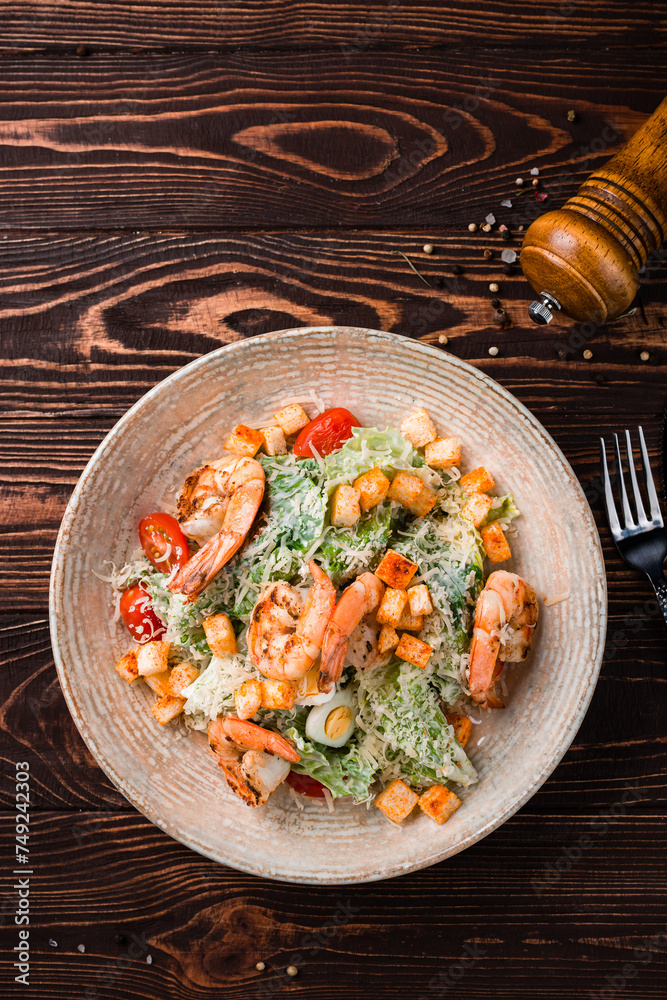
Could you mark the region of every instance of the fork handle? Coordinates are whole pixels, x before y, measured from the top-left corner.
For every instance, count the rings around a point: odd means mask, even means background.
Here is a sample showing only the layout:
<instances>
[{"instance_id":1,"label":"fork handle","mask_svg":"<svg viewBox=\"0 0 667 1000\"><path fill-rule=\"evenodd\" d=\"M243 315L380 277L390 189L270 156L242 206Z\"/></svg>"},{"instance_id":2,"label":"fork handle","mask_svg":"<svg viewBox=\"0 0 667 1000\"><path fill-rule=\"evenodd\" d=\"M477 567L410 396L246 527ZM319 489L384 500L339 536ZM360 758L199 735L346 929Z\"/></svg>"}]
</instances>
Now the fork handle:
<instances>
[{"instance_id":1,"label":"fork handle","mask_svg":"<svg viewBox=\"0 0 667 1000\"><path fill-rule=\"evenodd\" d=\"M653 586L665 621L667 624L667 582L664 578L661 580L651 580Z\"/></svg>"}]
</instances>

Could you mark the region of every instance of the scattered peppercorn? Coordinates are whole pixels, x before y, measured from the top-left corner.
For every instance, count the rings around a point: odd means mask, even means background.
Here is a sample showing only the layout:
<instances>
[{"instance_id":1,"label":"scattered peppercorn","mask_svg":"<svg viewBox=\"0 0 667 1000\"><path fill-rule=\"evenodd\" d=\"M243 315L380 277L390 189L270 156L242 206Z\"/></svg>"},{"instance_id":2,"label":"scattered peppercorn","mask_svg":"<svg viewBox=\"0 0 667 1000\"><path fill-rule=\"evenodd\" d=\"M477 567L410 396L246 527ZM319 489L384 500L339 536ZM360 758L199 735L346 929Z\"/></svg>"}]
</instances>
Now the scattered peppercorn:
<instances>
[{"instance_id":1,"label":"scattered peppercorn","mask_svg":"<svg viewBox=\"0 0 667 1000\"><path fill-rule=\"evenodd\" d=\"M265 970L266 966L264 962L262 961L258 961L260 962L257 962L255 967L257 971L261 972Z\"/></svg>"},{"instance_id":2,"label":"scattered peppercorn","mask_svg":"<svg viewBox=\"0 0 667 1000\"><path fill-rule=\"evenodd\" d=\"M515 185L518 187L522 187L524 183L524 179L520 177L515 180Z\"/></svg>"},{"instance_id":3,"label":"scattered peppercorn","mask_svg":"<svg viewBox=\"0 0 667 1000\"><path fill-rule=\"evenodd\" d=\"M433 245L429 244L425 244L423 247L423 251L424 253L429 255L433 253L434 249Z\"/></svg>"},{"instance_id":4,"label":"scattered peppercorn","mask_svg":"<svg viewBox=\"0 0 667 1000\"><path fill-rule=\"evenodd\" d=\"M515 273L515 266L511 263L506 263L503 267L503 273L506 275L511 275Z\"/></svg>"},{"instance_id":5,"label":"scattered peppercorn","mask_svg":"<svg viewBox=\"0 0 667 1000\"><path fill-rule=\"evenodd\" d=\"M523 232L525 227L524 226L523 224L518 226L518 230L519 232Z\"/></svg>"},{"instance_id":6,"label":"scattered peppercorn","mask_svg":"<svg viewBox=\"0 0 667 1000\"><path fill-rule=\"evenodd\" d=\"M511 240L512 236L511 232L508 230L504 230L501 234L501 238L503 241L507 241Z\"/></svg>"},{"instance_id":7,"label":"scattered peppercorn","mask_svg":"<svg viewBox=\"0 0 667 1000\"><path fill-rule=\"evenodd\" d=\"M566 350L562 348L558 349L557 354L560 360L566 360L568 355Z\"/></svg>"},{"instance_id":8,"label":"scattered peppercorn","mask_svg":"<svg viewBox=\"0 0 667 1000\"><path fill-rule=\"evenodd\" d=\"M493 256L493 252L489 249L485 249L483 253L484 258L487 259L491 259Z\"/></svg>"},{"instance_id":9,"label":"scattered peppercorn","mask_svg":"<svg viewBox=\"0 0 667 1000\"><path fill-rule=\"evenodd\" d=\"M468 226L468 230L472 233L476 232L478 228L477 224L471 222Z\"/></svg>"},{"instance_id":10,"label":"scattered peppercorn","mask_svg":"<svg viewBox=\"0 0 667 1000\"><path fill-rule=\"evenodd\" d=\"M455 275L459 275L462 273L462 269L460 265L454 264L451 269L453 274Z\"/></svg>"},{"instance_id":11,"label":"scattered peppercorn","mask_svg":"<svg viewBox=\"0 0 667 1000\"><path fill-rule=\"evenodd\" d=\"M448 339L447 335L441 334L438 338L438 342L443 345L445 345L448 343Z\"/></svg>"},{"instance_id":12,"label":"scattered peppercorn","mask_svg":"<svg viewBox=\"0 0 667 1000\"><path fill-rule=\"evenodd\" d=\"M494 346L493 346L488 349L488 353L490 356L494 356L494 357L498 355L499 351L498 347Z\"/></svg>"},{"instance_id":13,"label":"scattered peppercorn","mask_svg":"<svg viewBox=\"0 0 667 1000\"><path fill-rule=\"evenodd\" d=\"M485 233L491 232L492 228L491 224L487 223L486 223L482 225L482 231L487 232Z\"/></svg>"},{"instance_id":14,"label":"scattered peppercorn","mask_svg":"<svg viewBox=\"0 0 667 1000\"><path fill-rule=\"evenodd\" d=\"M534 178L532 182L532 186L536 189L539 185L539 180L538 178Z\"/></svg>"},{"instance_id":15,"label":"scattered peppercorn","mask_svg":"<svg viewBox=\"0 0 667 1000\"><path fill-rule=\"evenodd\" d=\"M494 313L494 321L501 324L501 325L505 322L506 316L505 310L499 307Z\"/></svg>"},{"instance_id":16,"label":"scattered peppercorn","mask_svg":"<svg viewBox=\"0 0 667 1000\"><path fill-rule=\"evenodd\" d=\"M587 360L589 360L593 358L593 353L591 350L587 349L583 351L583 358Z\"/></svg>"},{"instance_id":17,"label":"scattered peppercorn","mask_svg":"<svg viewBox=\"0 0 667 1000\"><path fill-rule=\"evenodd\" d=\"M578 118L577 113L573 110L568 110L567 115L567 120L571 122L575 122Z\"/></svg>"},{"instance_id":18,"label":"scattered peppercorn","mask_svg":"<svg viewBox=\"0 0 667 1000\"><path fill-rule=\"evenodd\" d=\"M642 351L640 355L640 359L644 362L646 362L650 360L650 353L647 351Z\"/></svg>"},{"instance_id":19,"label":"scattered peppercorn","mask_svg":"<svg viewBox=\"0 0 667 1000\"><path fill-rule=\"evenodd\" d=\"M492 307L496 308L496 309L501 307L501 303L499 299L495 298L491 300L491 303Z\"/></svg>"},{"instance_id":20,"label":"scattered peppercorn","mask_svg":"<svg viewBox=\"0 0 667 1000\"><path fill-rule=\"evenodd\" d=\"M500 288L498 284L499 283L493 282L488 285L489 291L496 293L500 291Z\"/></svg>"},{"instance_id":21,"label":"scattered peppercorn","mask_svg":"<svg viewBox=\"0 0 667 1000\"><path fill-rule=\"evenodd\" d=\"M295 965L291 965L286 968L286 974L291 977L295 977L298 973L298 969Z\"/></svg>"}]
</instances>

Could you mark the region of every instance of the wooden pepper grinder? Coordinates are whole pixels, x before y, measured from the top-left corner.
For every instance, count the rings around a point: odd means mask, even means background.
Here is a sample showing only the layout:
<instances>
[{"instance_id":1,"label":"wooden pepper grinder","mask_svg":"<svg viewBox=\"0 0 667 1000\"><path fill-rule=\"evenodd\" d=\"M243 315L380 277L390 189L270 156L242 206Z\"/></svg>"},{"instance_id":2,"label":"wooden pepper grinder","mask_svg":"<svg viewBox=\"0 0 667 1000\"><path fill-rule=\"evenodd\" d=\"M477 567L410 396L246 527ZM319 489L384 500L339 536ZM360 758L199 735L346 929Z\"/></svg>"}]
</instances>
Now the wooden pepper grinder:
<instances>
[{"instance_id":1,"label":"wooden pepper grinder","mask_svg":"<svg viewBox=\"0 0 667 1000\"><path fill-rule=\"evenodd\" d=\"M542 300L528 307L531 318L541 324L550 322L555 311L561 310L575 320L601 324L624 313L634 300L639 287L638 272L667 237L667 97L628 143L602 169L596 170L562 208L542 215L531 224L524 239L521 254L523 272Z\"/></svg>"}]
</instances>

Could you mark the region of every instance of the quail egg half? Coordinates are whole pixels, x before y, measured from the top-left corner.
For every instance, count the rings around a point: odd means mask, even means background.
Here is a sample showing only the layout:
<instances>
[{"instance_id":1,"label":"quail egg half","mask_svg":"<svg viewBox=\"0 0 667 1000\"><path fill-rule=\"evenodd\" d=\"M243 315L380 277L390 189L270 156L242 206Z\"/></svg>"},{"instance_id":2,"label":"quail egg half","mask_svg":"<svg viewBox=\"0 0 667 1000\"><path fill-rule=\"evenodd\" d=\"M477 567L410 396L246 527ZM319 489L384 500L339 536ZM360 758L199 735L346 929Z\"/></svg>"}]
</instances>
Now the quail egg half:
<instances>
[{"instance_id":1,"label":"quail egg half","mask_svg":"<svg viewBox=\"0 0 667 1000\"><path fill-rule=\"evenodd\" d=\"M330 747L342 747L352 735L355 726L356 709L354 697L350 690L339 691L326 703L312 708L306 720L306 734L309 739Z\"/></svg>"}]
</instances>

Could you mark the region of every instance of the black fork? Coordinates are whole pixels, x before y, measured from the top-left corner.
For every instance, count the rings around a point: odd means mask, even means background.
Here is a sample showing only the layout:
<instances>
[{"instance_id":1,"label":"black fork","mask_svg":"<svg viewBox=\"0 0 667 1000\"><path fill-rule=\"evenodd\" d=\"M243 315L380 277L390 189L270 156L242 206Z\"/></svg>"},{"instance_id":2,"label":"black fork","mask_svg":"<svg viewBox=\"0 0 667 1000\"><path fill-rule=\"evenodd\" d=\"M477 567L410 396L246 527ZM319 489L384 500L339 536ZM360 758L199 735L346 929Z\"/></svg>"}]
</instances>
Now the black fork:
<instances>
[{"instance_id":1,"label":"black fork","mask_svg":"<svg viewBox=\"0 0 667 1000\"><path fill-rule=\"evenodd\" d=\"M642 427L638 426L638 431L644 480L650 508L650 519L646 514L637 479L630 433L625 429L625 442L634 503L634 515L631 508L626 488L621 458L618 434L613 435L615 472L620 496L623 526L620 522L608 469L605 440L601 438L601 459L607 515L613 537L619 553L628 564L646 574L653 585L664 618L667 623L667 584L664 573L664 562L667 555L667 536L651 471Z\"/></svg>"}]
</instances>

